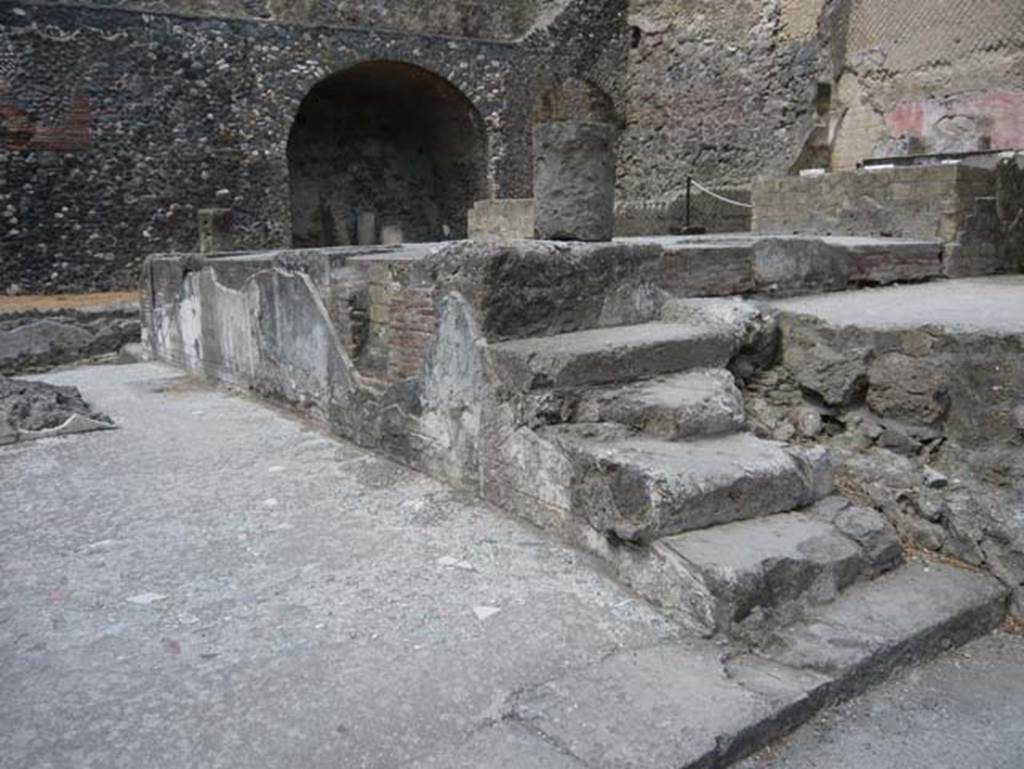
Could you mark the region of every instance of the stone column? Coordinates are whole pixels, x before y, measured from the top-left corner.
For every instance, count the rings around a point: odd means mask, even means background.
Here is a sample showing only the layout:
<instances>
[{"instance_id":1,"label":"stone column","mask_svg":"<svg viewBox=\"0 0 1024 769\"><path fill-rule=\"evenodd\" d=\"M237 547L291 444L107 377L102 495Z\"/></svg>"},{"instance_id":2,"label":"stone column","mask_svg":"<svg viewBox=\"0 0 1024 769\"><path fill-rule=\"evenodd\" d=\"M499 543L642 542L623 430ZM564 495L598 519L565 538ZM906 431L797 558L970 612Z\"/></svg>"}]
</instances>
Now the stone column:
<instances>
[{"instance_id":1,"label":"stone column","mask_svg":"<svg viewBox=\"0 0 1024 769\"><path fill-rule=\"evenodd\" d=\"M218 208L211 208L198 210L199 249L200 253L217 253L234 251L236 248L232 234L232 213L230 209Z\"/></svg>"},{"instance_id":2,"label":"stone column","mask_svg":"<svg viewBox=\"0 0 1024 769\"><path fill-rule=\"evenodd\" d=\"M612 240L614 228L615 161L614 148L617 133L615 127L606 123L566 121L537 124L534 129L534 170L535 234L538 239L596 241Z\"/></svg>"},{"instance_id":3,"label":"stone column","mask_svg":"<svg viewBox=\"0 0 1024 769\"><path fill-rule=\"evenodd\" d=\"M382 225L381 234L381 245L398 245L404 243L404 233L402 225L393 223Z\"/></svg>"},{"instance_id":4,"label":"stone column","mask_svg":"<svg viewBox=\"0 0 1024 769\"><path fill-rule=\"evenodd\" d=\"M377 219L375 212L371 211L360 211L357 215L357 244L363 246L373 245L377 244L377 235L376 231Z\"/></svg>"}]
</instances>

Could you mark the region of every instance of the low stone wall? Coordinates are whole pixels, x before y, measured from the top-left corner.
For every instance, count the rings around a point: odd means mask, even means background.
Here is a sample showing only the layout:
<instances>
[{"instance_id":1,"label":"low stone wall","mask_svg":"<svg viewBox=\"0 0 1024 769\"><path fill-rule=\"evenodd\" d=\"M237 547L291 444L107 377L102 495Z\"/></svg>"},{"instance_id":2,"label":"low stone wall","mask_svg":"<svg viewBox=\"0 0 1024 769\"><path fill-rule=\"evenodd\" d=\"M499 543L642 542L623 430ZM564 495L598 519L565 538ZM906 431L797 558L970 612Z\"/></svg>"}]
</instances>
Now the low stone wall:
<instances>
[{"instance_id":1,"label":"low stone wall","mask_svg":"<svg viewBox=\"0 0 1024 769\"><path fill-rule=\"evenodd\" d=\"M125 345L139 341L141 332L138 304L125 302L103 303L93 306L76 306L53 307L52 299L48 309L44 300L38 308L5 311L0 305L0 374L9 374L42 371L59 365L80 362L116 353Z\"/></svg>"},{"instance_id":2,"label":"low stone wall","mask_svg":"<svg viewBox=\"0 0 1024 769\"><path fill-rule=\"evenodd\" d=\"M534 203L532 198L515 199L482 200L476 202L469 212L468 219L468 231L470 239L481 241L495 241L525 239L534 238Z\"/></svg>"},{"instance_id":3,"label":"low stone wall","mask_svg":"<svg viewBox=\"0 0 1024 769\"><path fill-rule=\"evenodd\" d=\"M753 231L768 234L804 234L867 235L935 239L945 242L944 271L950 277L1015 271L1018 266L1017 244L1007 237L1007 231L1024 207L1024 198L997 205L997 176L991 169L961 165L938 165L853 171L819 176L757 180L753 194Z\"/></svg>"},{"instance_id":4,"label":"low stone wall","mask_svg":"<svg viewBox=\"0 0 1024 769\"><path fill-rule=\"evenodd\" d=\"M683 233L686 228L686 206L685 195L676 195L661 199L641 200L620 200L616 202L614 212L614 236L621 237L660 236ZM534 238L534 202L532 198L520 199L478 200L469 212L468 223L469 238L480 241L496 241ZM741 233L751 231L751 210L722 203L703 193L696 192L692 203L691 222L707 233ZM721 194L748 204L751 196L749 189L720 189Z\"/></svg>"},{"instance_id":5,"label":"low stone wall","mask_svg":"<svg viewBox=\"0 0 1024 769\"><path fill-rule=\"evenodd\" d=\"M657 317L661 304L656 288L661 250L648 244L563 245L536 241L513 244L456 243L445 245L363 249L357 247L271 252L212 259L191 255L163 255L147 259L143 280L144 342L153 355L209 379L245 388L302 409L346 439L385 451L412 466L474 489L491 500L535 486L535 450L519 446L519 441L536 442L534 434L519 423L523 408L511 401L489 360L488 341L647 321Z\"/></svg>"},{"instance_id":6,"label":"low stone wall","mask_svg":"<svg viewBox=\"0 0 1024 769\"><path fill-rule=\"evenodd\" d=\"M782 355L779 364L748 381L746 401L755 429L767 436L807 443L825 443L836 460L838 486L847 496L885 511L908 543L992 572L1015 590L1017 614L1024 612L1024 530L1020 518L1024 499L1024 334L951 331L935 326L887 330L829 324L814 316L783 312L779 319Z\"/></svg>"}]
</instances>

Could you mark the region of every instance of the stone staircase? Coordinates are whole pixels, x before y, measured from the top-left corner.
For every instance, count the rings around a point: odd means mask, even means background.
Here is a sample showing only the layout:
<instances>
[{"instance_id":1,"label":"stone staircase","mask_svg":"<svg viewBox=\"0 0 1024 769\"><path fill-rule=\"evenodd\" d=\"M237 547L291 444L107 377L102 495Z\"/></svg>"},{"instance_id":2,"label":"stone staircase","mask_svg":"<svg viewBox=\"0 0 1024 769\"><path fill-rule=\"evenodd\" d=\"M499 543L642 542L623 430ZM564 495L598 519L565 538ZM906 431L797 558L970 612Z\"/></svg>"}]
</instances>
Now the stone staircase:
<instances>
[{"instance_id":1,"label":"stone staircase","mask_svg":"<svg viewBox=\"0 0 1024 769\"><path fill-rule=\"evenodd\" d=\"M990 577L946 564L906 563L894 527L880 514L835 495L828 452L759 438L746 431L743 399L729 366L751 342L752 315L746 304L725 300L679 300L667 306L660 322L498 342L489 347L505 383L519 390L539 437L558 447L571 466L568 496L579 542L605 560L622 580L699 636L720 638L736 654L752 654L795 675L827 676L829 693L817 707L854 692L897 667L991 630L1004 617L1006 592ZM707 764L674 757L672 766L727 765L725 755ZM763 742L793 726L788 721L765 729Z\"/></svg>"}]
</instances>

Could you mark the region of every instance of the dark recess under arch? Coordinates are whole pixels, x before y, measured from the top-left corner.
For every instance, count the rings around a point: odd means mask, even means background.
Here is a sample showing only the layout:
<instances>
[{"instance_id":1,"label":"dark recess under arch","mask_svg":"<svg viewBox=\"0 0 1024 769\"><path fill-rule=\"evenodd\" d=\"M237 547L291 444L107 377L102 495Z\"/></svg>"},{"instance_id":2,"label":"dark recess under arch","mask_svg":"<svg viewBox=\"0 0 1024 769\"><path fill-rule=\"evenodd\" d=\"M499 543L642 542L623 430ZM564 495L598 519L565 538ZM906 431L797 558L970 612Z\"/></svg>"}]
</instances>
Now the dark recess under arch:
<instances>
[{"instance_id":1,"label":"dark recess under arch","mask_svg":"<svg viewBox=\"0 0 1024 769\"><path fill-rule=\"evenodd\" d=\"M396 224L402 227L406 242L423 242L466 237L466 213L485 188L485 134L482 118L469 100L447 80L422 68L400 62L380 61L358 64L325 78L313 87L300 106L288 139L288 156L293 244L298 248L356 243L356 218L359 211L374 211L379 225Z\"/></svg>"}]
</instances>

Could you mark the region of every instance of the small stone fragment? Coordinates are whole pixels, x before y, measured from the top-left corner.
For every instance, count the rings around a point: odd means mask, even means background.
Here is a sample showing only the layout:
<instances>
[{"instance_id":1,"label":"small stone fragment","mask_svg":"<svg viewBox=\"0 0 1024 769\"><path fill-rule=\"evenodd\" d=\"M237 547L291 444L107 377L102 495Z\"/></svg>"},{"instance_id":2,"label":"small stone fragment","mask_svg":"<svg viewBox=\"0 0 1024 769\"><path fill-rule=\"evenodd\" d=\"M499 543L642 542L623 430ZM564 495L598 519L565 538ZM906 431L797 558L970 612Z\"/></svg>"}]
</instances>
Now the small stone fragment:
<instances>
[{"instance_id":1,"label":"small stone fragment","mask_svg":"<svg viewBox=\"0 0 1024 769\"><path fill-rule=\"evenodd\" d=\"M924 484L930 488L943 488L949 485L948 477L927 465L924 469Z\"/></svg>"},{"instance_id":2,"label":"small stone fragment","mask_svg":"<svg viewBox=\"0 0 1024 769\"><path fill-rule=\"evenodd\" d=\"M798 433L803 437L812 438L817 436L823 431L823 421L819 412L814 409L807 407L803 407L795 410L791 415L791 419Z\"/></svg>"},{"instance_id":3,"label":"small stone fragment","mask_svg":"<svg viewBox=\"0 0 1024 769\"><path fill-rule=\"evenodd\" d=\"M501 611L500 607L486 606L475 606L472 610L479 621L484 621L493 616Z\"/></svg>"},{"instance_id":4,"label":"small stone fragment","mask_svg":"<svg viewBox=\"0 0 1024 769\"><path fill-rule=\"evenodd\" d=\"M127 602L137 605L150 605L161 601L166 600L167 596L163 594L147 592L131 596L126 599Z\"/></svg>"}]
</instances>

